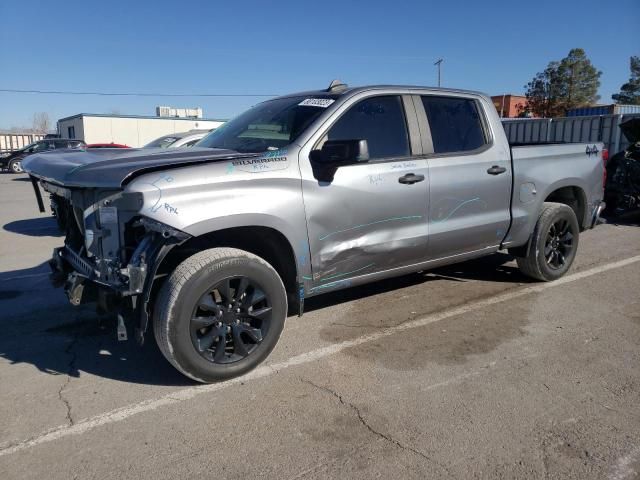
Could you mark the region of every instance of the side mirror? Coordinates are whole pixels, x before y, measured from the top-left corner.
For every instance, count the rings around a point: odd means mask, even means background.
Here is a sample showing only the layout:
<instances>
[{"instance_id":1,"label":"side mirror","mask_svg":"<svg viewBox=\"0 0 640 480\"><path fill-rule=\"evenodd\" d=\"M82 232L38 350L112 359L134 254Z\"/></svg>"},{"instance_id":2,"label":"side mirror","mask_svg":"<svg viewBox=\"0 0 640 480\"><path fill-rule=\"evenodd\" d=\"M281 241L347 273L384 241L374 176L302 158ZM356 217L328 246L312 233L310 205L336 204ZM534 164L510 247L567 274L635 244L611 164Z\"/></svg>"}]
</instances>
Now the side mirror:
<instances>
[{"instance_id":1,"label":"side mirror","mask_svg":"<svg viewBox=\"0 0 640 480\"><path fill-rule=\"evenodd\" d=\"M369 161L368 142L364 139L358 140L329 140L325 142L321 150L313 150L310 154L310 159L314 162L329 167L338 167Z\"/></svg>"},{"instance_id":2,"label":"side mirror","mask_svg":"<svg viewBox=\"0 0 640 480\"><path fill-rule=\"evenodd\" d=\"M315 178L321 182L331 183L338 168L344 166L351 165L369 160L369 154L367 140L362 139L358 140L338 140L326 141L321 150L314 150L310 152L311 165Z\"/></svg>"}]
</instances>

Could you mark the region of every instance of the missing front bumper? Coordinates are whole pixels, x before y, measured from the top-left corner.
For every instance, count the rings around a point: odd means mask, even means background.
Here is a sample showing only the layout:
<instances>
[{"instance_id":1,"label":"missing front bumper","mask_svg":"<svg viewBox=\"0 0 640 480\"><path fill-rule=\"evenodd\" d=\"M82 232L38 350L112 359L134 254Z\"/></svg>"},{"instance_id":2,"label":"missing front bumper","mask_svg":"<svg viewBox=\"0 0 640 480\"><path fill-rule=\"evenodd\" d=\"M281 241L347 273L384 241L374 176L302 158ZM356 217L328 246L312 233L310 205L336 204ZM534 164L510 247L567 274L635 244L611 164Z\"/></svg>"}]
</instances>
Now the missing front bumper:
<instances>
[{"instance_id":1,"label":"missing front bumper","mask_svg":"<svg viewBox=\"0 0 640 480\"><path fill-rule=\"evenodd\" d=\"M116 269L107 277L99 270L80 254L76 252L67 245L54 249L52 257L49 263L52 270L50 277L52 285L58 288L64 286L65 292L74 306L86 302L83 297L84 287L90 283L98 289L103 289L110 293L122 297L137 295L142 293L146 277L147 267L146 263L142 261L135 265L131 264L124 268ZM96 300L94 295L91 300Z\"/></svg>"},{"instance_id":2,"label":"missing front bumper","mask_svg":"<svg viewBox=\"0 0 640 480\"><path fill-rule=\"evenodd\" d=\"M145 220L140 222L148 233L138 243L126 267L122 268L111 263L107 263L94 257L90 259L75 251L67 245L54 249L52 258L49 263L52 269L51 282L56 287L63 287L71 304L75 306L85 303L96 302L99 313L118 312L119 318L130 317L136 319L135 338L142 345L149 321L149 303L151 299L151 293L159 266L172 248L188 240L190 235L155 222Z\"/></svg>"}]
</instances>

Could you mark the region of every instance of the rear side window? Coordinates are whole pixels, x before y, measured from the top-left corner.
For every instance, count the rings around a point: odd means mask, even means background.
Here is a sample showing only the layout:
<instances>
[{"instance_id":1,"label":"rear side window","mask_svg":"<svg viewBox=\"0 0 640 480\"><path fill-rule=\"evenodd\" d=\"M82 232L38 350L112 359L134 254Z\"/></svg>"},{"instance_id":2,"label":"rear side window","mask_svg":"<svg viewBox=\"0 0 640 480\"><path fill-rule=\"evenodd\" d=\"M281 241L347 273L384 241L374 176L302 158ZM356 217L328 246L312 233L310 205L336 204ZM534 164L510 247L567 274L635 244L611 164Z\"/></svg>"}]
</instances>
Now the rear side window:
<instances>
[{"instance_id":1,"label":"rear side window","mask_svg":"<svg viewBox=\"0 0 640 480\"><path fill-rule=\"evenodd\" d=\"M434 150L436 154L472 151L481 147L487 143L487 139L478 108L477 104L474 100L466 98L431 96L421 96L428 119L432 137Z\"/></svg>"},{"instance_id":2,"label":"rear side window","mask_svg":"<svg viewBox=\"0 0 640 480\"><path fill-rule=\"evenodd\" d=\"M405 116L400 96L380 96L366 99L359 102L350 108L331 128L328 133L328 140L367 140L370 159L408 156L410 152Z\"/></svg>"}]
</instances>

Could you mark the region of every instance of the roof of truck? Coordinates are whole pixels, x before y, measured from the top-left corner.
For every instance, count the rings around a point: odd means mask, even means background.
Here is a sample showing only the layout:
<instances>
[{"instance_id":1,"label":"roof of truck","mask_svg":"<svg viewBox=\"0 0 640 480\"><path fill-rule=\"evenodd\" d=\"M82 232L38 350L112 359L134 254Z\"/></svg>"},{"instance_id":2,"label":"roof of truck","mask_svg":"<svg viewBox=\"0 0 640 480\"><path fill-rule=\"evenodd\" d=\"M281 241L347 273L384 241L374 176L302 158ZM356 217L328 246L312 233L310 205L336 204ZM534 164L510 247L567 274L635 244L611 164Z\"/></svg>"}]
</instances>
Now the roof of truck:
<instances>
[{"instance_id":1,"label":"roof of truck","mask_svg":"<svg viewBox=\"0 0 640 480\"><path fill-rule=\"evenodd\" d=\"M388 89L404 91L413 91L417 90L428 91L438 93L460 93L478 95L486 95L478 91L459 89L436 87L409 85L368 85L364 86L350 87L345 84L339 84L340 88L305 91L283 95L275 98L282 98L306 96L308 97L313 96L323 98L337 98L343 95L357 93L362 91L377 90L384 90Z\"/></svg>"}]
</instances>

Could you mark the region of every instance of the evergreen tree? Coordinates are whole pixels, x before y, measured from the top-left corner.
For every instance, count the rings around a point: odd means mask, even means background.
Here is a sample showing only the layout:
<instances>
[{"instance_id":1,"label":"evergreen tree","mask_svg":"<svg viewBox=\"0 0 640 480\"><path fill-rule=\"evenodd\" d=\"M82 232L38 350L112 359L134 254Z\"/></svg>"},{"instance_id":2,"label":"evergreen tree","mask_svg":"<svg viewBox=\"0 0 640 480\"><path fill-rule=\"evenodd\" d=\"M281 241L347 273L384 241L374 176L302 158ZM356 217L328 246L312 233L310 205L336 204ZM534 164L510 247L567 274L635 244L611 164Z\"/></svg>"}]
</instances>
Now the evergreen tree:
<instances>
[{"instance_id":1,"label":"evergreen tree","mask_svg":"<svg viewBox=\"0 0 640 480\"><path fill-rule=\"evenodd\" d=\"M594 104L599 98L597 92L600 85L600 77L602 72L598 71L587 57L583 49L576 48L571 50L567 56L560 61L551 61L543 72L539 72L525 87L528 101L528 110L540 117L564 116L569 109Z\"/></svg>"},{"instance_id":2,"label":"evergreen tree","mask_svg":"<svg viewBox=\"0 0 640 480\"><path fill-rule=\"evenodd\" d=\"M636 56L632 56L630 59L630 66L631 76L629 81L621 86L619 93L612 95L614 101L619 104L640 105L640 57Z\"/></svg>"}]
</instances>

